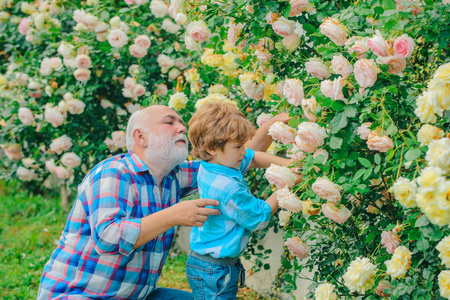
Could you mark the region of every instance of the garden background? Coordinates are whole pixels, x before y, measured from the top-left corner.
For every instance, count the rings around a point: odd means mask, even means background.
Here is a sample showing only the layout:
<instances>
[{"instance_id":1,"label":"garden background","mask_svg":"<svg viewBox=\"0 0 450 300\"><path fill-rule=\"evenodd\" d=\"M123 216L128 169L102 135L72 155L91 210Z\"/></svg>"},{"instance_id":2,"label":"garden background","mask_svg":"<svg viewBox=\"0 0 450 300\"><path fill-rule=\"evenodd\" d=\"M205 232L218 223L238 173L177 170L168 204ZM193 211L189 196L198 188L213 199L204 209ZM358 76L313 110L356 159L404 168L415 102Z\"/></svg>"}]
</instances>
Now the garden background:
<instances>
[{"instance_id":1,"label":"garden background","mask_svg":"<svg viewBox=\"0 0 450 300\"><path fill-rule=\"evenodd\" d=\"M179 113L186 122L199 105L207 101L225 101L235 103L256 126L263 126L275 113L288 112L292 118L288 124L276 123L270 127L270 134L275 141L267 151L292 158L291 167L301 166L304 180L296 186L288 170L277 166L251 173L247 178L255 194L264 199L276 189L281 208L269 227L284 238L286 247L281 257L282 267L269 286L288 294L301 288L295 285L303 270L314 271L307 297L313 299L450 299L450 198L450 63L449 52L450 30L450 7L448 1L389 0L347 1L280 0L196 1L129 0L125 1L24 1L0 0L0 177L8 182L21 182L23 188L36 194L56 193L64 208L70 208L76 186L93 166L107 157L125 151L125 123L133 111L154 104L167 104ZM271 267L266 260L272 253L257 243L265 231L255 233L243 257L257 257L253 272Z\"/></svg>"}]
</instances>

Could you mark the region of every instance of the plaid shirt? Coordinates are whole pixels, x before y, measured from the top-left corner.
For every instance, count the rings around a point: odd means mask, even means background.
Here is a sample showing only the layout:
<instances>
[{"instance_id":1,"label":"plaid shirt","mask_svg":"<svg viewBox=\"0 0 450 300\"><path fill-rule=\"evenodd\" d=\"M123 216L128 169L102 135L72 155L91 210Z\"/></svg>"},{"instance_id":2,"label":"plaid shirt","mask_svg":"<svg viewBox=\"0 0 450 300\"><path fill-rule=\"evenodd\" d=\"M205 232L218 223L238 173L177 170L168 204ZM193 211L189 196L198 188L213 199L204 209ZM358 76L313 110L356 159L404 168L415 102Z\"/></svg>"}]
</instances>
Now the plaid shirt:
<instances>
[{"instance_id":1,"label":"plaid shirt","mask_svg":"<svg viewBox=\"0 0 450 300\"><path fill-rule=\"evenodd\" d=\"M261 229L267 226L271 216L271 206L266 202L253 196L249 190L243 176L246 172L254 156L254 150L247 149L243 160L238 169L229 168L221 165L201 161L201 164L198 175L198 186L201 198L208 198L220 201L219 207L221 211L221 215L211 215L202 227L193 227L190 237L190 244L192 251L202 255L208 254L215 258L238 257L245 247L249 239L251 231Z\"/></svg>"},{"instance_id":2,"label":"plaid shirt","mask_svg":"<svg viewBox=\"0 0 450 300\"><path fill-rule=\"evenodd\" d=\"M78 194L57 247L45 267L37 299L84 299L101 298L124 299L143 299L155 288L177 228L175 226L153 240L134 250L132 249L139 235L141 218L169 207L179 202L179 199L196 190L199 162L185 162L173 169L163 180L162 196L153 176L147 167L137 155L130 151L128 153L115 156L100 163L90 171L78 187Z\"/></svg>"}]
</instances>

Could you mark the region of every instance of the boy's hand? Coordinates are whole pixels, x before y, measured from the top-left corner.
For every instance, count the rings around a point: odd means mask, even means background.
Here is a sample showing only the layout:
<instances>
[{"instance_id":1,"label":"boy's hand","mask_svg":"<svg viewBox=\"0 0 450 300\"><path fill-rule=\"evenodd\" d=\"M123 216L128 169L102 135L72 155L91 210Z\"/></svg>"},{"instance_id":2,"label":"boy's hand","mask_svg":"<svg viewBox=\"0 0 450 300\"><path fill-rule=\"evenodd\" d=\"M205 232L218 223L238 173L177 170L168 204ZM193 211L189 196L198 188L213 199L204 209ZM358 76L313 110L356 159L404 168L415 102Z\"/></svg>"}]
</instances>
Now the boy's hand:
<instances>
[{"instance_id":1,"label":"boy's hand","mask_svg":"<svg viewBox=\"0 0 450 300\"><path fill-rule=\"evenodd\" d=\"M276 115L270 120L272 124L278 121L280 121L286 124L288 123L288 122L291 118L288 113L281 113Z\"/></svg>"}]
</instances>

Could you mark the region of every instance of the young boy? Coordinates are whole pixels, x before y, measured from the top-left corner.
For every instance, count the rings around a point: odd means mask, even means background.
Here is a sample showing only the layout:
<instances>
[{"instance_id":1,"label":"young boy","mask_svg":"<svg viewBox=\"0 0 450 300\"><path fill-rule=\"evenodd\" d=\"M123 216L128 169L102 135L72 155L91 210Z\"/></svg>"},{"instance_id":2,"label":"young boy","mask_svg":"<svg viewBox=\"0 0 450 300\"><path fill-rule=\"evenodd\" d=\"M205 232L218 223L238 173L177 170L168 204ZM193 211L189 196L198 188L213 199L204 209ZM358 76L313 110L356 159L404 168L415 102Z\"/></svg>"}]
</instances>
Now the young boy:
<instances>
[{"instance_id":1,"label":"young boy","mask_svg":"<svg viewBox=\"0 0 450 300\"><path fill-rule=\"evenodd\" d=\"M244 145L255 133L255 129L242 113L233 104L206 102L198 109L189 122L189 138L192 144L192 154L202 160L198 175L198 185L200 197L218 200L220 204L221 215L209 217L208 221L201 227L194 227L191 232L190 241L192 252L187 261L186 274L195 299L235 299L237 294L239 277L243 278L243 268L238 258L248 242L251 231L266 227L270 218L278 208L278 204L275 193L265 201L258 199L251 194L244 180L244 175L250 168L267 168L272 163L286 166L290 163L290 159L285 159L262 152L255 152L249 149L245 149Z\"/></svg>"}]
</instances>

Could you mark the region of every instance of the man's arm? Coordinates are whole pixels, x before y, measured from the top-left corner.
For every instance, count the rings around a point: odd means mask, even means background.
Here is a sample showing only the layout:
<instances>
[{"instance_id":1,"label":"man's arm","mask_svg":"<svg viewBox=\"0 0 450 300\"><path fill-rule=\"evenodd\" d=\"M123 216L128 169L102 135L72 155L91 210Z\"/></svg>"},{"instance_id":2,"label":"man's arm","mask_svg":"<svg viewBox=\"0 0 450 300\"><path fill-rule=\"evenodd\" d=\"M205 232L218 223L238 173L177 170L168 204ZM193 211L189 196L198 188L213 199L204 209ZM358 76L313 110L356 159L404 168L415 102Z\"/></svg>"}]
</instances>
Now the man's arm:
<instances>
[{"instance_id":1,"label":"man's arm","mask_svg":"<svg viewBox=\"0 0 450 300\"><path fill-rule=\"evenodd\" d=\"M187 226L201 227L207 219L209 215L219 215L221 210L208 208L204 206L215 206L220 205L218 201L210 199L196 199L198 200L183 201L163 210L152 214L141 219L141 225L139 235L137 240L133 247L135 249L150 241L171 228L178 225Z\"/></svg>"},{"instance_id":2,"label":"man's arm","mask_svg":"<svg viewBox=\"0 0 450 300\"><path fill-rule=\"evenodd\" d=\"M272 137L268 133L270 128L275 122L280 121L284 123L288 122L290 118L288 113L280 113L268 121L259 128L256 132L255 136L245 144L245 147L251 149L255 151L261 151L266 152L272 142Z\"/></svg>"}]
</instances>

